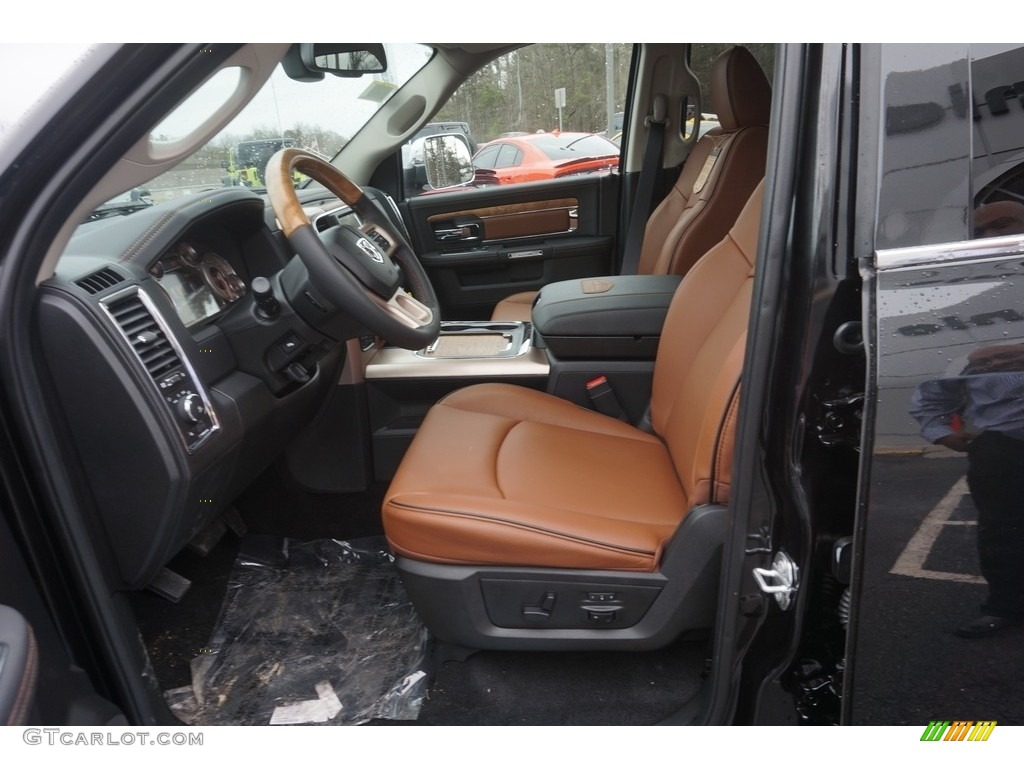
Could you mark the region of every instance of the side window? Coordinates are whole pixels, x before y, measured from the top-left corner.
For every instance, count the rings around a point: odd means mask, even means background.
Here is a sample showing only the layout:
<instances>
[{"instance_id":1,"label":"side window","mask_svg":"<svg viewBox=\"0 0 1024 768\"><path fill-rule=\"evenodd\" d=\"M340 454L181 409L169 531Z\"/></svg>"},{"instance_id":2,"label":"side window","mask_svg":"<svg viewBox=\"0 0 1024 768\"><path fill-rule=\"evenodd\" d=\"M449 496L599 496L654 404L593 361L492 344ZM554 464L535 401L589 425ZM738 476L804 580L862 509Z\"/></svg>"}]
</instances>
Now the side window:
<instances>
[{"instance_id":1,"label":"side window","mask_svg":"<svg viewBox=\"0 0 1024 768\"><path fill-rule=\"evenodd\" d=\"M510 144L501 144L499 150L497 159L493 167L496 168L508 168L518 166L522 160L523 152Z\"/></svg>"},{"instance_id":2,"label":"side window","mask_svg":"<svg viewBox=\"0 0 1024 768\"><path fill-rule=\"evenodd\" d=\"M970 232L973 239L1024 234L1024 81L1024 48L1001 45L971 45L970 50L971 97L973 102L972 201L972 220ZM966 100L962 89L953 94Z\"/></svg>"},{"instance_id":3,"label":"side window","mask_svg":"<svg viewBox=\"0 0 1024 768\"><path fill-rule=\"evenodd\" d=\"M476 167L490 169L495 168L498 153L500 149L500 145L492 145L482 148L474 157L474 164Z\"/></svg>"},{"instance_id":4,"label":"side window","mask_svg":"<svg viewBox=\"0 0 1024 768\"><path fill-rule=\"evenodd\" d=\"M621 149L612 141L621 130L633 45L616 43L561 43L529 45L499 57L467 79L423 131L437 134L436 125L443 124L451 132L465 133L469 146L476 148L473 160L475 168L496 170L496 176L484 176L488 186L497 182L502 185L584 174L616 173ZM424 192L421 184L406 187L406 197ZM479 178L465 186L484 184Z\"/></svg>"},{"instance_id":5,"label":"side window","mask_svg":"<svg viewBox=\"0 0 1024 768\"><path fill-rule=\"evenodd\" d=\"M946 44L931 46L884 46L880 55L884 75L881 184L876 240L879 249L927 246L973 239L1024 234L1024 47L1004 44Z\"/></svg>"}]
</instances>

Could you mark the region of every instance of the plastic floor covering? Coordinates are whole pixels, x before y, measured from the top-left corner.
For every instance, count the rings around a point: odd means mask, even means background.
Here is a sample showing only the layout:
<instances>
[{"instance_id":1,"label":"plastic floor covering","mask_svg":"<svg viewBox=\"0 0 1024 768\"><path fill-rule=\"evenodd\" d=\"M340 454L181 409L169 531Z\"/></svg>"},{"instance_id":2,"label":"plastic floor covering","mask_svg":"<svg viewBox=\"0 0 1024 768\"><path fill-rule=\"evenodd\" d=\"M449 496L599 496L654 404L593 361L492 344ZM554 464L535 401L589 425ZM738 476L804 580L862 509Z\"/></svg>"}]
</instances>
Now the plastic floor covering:
<instances>
[{"instance_id":1,"label":"plastic floor covering","mask_svg":"<svg viewBox=\"0 0 1024 768\"><path fill-rule=\"evenodd\" d=\"M208 645L191 661L192 685L165 692L172 711L187 725L352 725L376 719L416 720L426 689L426 630L414 612L383 539L296 541L272 537L247 536L234 564L220 616Z\"/></svg>"}]
</instances>

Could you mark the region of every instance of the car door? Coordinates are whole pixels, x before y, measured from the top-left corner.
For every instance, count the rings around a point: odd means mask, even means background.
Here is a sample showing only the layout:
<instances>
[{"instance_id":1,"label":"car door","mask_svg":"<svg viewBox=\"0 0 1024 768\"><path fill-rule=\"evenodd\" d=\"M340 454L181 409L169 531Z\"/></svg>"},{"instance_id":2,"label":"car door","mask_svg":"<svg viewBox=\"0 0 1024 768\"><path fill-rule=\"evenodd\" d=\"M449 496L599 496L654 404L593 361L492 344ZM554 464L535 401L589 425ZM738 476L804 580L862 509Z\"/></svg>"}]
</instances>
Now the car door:
<instances>
[{"instance_id":1,"label":"car door","mask_svg":"<svg viewBox=\"0 0 1024 768\"><path fill-rule=\"evenodd\" d=\"M779 66L761 246L734 468L733 535L726 552L712 700L704 722L912 725L920 727L921 740L985 740L997 724L1017 724L1024 718L1021 641L1024 624L1019 558L1024 524L1019 513L1018 382L1022 379L1024 226L1020 169L1024 163L1024 114L1018 94L1024 51L1019 45L785 46Z\"/></svg>"},{"instance_id":2,"label":"car door","mask_svg":"<svg viewBox=\"0 0 1024 768\"><path fill-rule=\"evenodd\" d=\"M67 458L74 449L59 437L67 426L47 403L49 392L34 311L39 270L54 234L73 218L73 210L109 169L109 146L127 145L202 82L210 67L234 54L235 46L203 50L195 46L104 45L81 59L67 61L73 68L4 140L0 176L4 204L0 206L0 313L3 329L0 362L4 385L0 393L0 604L14 609L1 618L5 661L0 684L2 697L31 686L32 636L39 654L35 702L23 717L31 725L80 725L173 724L152 674L124 593L112 589L106 573L112 558L90 538L89 521L95 521L79 464ZM155 83L175 80L164 101L151 99ZM26 46L20 71L34 69ZM97 413L110 413L106 403L96 402ZM87 380L91 372L81 369L76 374ZM25 708L9 706L11 713Z\"/></svg>"},{"instance_id":3,"label":"car door","mask_svg":"<svg viewBox=\"0 0 1024 768\"><path fill-rule=\"evenodd\" d=\"M127 723L121 711L111 701L89 642L77 623L74 610L64 613L56 607L71 609L68 597L56 584L57 569L51 561L44 574L37 571L44 560L38 561L35 578L4 516L0 516L0 663L0 725L19 726L74 724L85 725L122 725ZM51 591L44 595L37 579L42 580Z\"/></svg>"},{"instance_id":4,"label":"car door","mask_svg":"<svg viewBox=\"0 0 1024 768\"><path fill-rule=\"evenodd\" d=\"M1024 723L1024 583L1019 566L1024 530L1020 506L1021 435L1015 422L1024 335L1024 186L1024 109L1019 98L1024 49L1017 45L884 46L872 56L872 94L885 109L865 142L880 162L873 253L864 257L873 345L872 445L865 452L864 502L858 532L859 591L854 597L857 619L851 638L848 715L850 723L917 725L924 739L986 739L992 725Z\"/></svg>"},{"instance_id":5,"label":"car door","mask_svg":"<svg viewBox=\"0 0 1024 768\"><path fill-rule=\"evenodd\" d=\"M837 554L848 558L847 540L852 533L859 476L859 410L865 379L864 354L860 339L860 283L852 218L846 216L857 162L849 125L856 119L856 48L838 45L784 45L776 50L768 158L752 306L742 381L730 504L731 531L725 543L708 699L702 712L683 713L679 722L757 724L839 723L843 672L844 602L849 575L834 565Z\"/></svg>"},{"instance_id":6,"label":"car door","mask_svg":"<svg viewBox=\"0 0 1024 768\"><path fill-rule=\"evenodd\" d=\"M615 272L620 190L617 158L598 169L554 179L559 160L550 160L550 179L510 182L507 174L524 156L512 143L492 143L478 150L477 167L496 168L504 183L442 191L408 187L403 191L405 216L416 249L437 291L446 319L487 319L496 302L519 291L536 291L548 282ZM561 131L607 134L629 94L632 46L619 44L540 44L509 52L477 72L452 97L435 118L461 122L468 125L474 141L482 145L504 136L544 133L554 142Z\"/></svg>"},{"instance_id":7,"label":"car door","mask_svg":"<svg viewBox=\"0 0 1024 768\"><path fill-rule=\"evenodd\" d=\"M537 291L547 283L584 276L614 273L619 177L608 174L485 188L416 197L406 202L414 244L437 292L446 319L487 319L496 302L518 291Z\"/></svg>"}]
</instances>

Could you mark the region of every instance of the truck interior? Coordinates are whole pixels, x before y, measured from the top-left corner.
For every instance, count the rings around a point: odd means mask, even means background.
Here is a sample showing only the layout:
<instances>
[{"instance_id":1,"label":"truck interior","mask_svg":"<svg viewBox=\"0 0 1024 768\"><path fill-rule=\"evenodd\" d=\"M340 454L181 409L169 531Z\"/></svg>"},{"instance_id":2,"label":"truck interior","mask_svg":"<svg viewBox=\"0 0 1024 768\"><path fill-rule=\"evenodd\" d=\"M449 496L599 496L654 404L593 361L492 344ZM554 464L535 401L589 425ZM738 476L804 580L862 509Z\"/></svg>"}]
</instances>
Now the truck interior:
<instances>
[{"instance_id":1,"label":"truck interior","mask_svg":"<svg viewBox=\"0 0 1024 768\"><path fill-rule=\"evenodd\" d=\"M685 43L634 46L619 172L407 196L402 149L470 76L518 47L447 43L428 46L421 66L384 98L332 159L283 142L263 171L266 190L240 186L204 188L95 222L87 214L117 194L146 185L191 158L256 96L278 68L314 87L342 66L316 46L264 44L153 52L140 48L119 109L91 129L49 217L50 234L36 243L30 277L32 361L19 385L37 406L32 432L52 437L40 469L60 500L47 514L68 573L89 597L88 625L107 627L89 652L119 681L110 695L144 721L194 724L647 724L707 718L715 643L722 643L722 582L735 537L733 455L741 435L748 333L767 238L781 236L769 217L780 85L744 47L729 48L714 60L706 105ZM197 102L207 110L176 138L155 130ZM359 45L343 50L346 75L367 65ZM719 125L701 134L690 115L716 114ZM646 194L651 200L641 221L629 219ZM492 313L513 294L514 314Z\"/></svg>"}]
</instances>

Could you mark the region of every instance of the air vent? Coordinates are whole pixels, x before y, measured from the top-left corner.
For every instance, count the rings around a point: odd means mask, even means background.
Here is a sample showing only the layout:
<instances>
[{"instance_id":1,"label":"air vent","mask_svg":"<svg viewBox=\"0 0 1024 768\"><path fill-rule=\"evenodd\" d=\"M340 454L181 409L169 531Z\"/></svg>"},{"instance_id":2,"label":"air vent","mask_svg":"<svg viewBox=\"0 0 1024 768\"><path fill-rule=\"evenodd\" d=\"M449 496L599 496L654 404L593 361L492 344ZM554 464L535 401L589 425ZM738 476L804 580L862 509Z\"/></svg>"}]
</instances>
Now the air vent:
<instances>
[{"instance_id":1,"label":"air vent","mask_svg":"<svg viewBox=\"0 0 1024 768\"><path fill-rule=\"evenodd\" d=\"M95 295L107 289L124 281L124 277L114 270L110 268L105 268L95 273L76 281L77 285L82 288L90 294Z\"/></svg>"},{"instance_id":2,"label":"air vent","mask_svg":"<svg viewBox=\"0 0 1024 768\"><path fill-rule=\"evenodd\" d=\"M340 225L340 218L335 214L325 214L315 218L315 227L317 231L321 233L326 231L331 228Z\"/></svg>"},{"instance_id":3,"label":"air vent","mask_svg":"<svg viewBox=\"0 0 1024 768\"><path fill-rule=\"evenodd\" d=\"M176 351L160 325L141 300L138 293L133 293L127 296L108 303L107 308L152 377L156 382L160 382L165 374L180 366L181 362Z\"/></svg>"}]
</instances>

